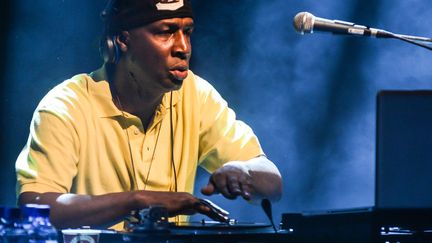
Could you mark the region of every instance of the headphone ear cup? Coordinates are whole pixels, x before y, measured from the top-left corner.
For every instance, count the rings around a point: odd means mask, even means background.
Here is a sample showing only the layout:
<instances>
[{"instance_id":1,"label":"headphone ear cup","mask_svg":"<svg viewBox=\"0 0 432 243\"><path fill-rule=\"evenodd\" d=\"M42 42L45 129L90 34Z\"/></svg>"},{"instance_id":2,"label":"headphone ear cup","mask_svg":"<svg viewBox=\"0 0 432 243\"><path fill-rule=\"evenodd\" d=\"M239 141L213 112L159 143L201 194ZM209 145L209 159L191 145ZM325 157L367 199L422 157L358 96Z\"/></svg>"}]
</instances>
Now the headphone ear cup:
<instances>
[{"instance_id":1,"label":"headphone ear cup","mask_svg":"<svg viewBox=\"0 0 432 243\"><path fill-rule=\"evenodd\" d=\"M107 36L106 38L101 41L100 50L101 55L105 63L113 63L117 64L120 58L121 53L119 48L115 40L117 36Z\"/></svg>"}]
</instances>

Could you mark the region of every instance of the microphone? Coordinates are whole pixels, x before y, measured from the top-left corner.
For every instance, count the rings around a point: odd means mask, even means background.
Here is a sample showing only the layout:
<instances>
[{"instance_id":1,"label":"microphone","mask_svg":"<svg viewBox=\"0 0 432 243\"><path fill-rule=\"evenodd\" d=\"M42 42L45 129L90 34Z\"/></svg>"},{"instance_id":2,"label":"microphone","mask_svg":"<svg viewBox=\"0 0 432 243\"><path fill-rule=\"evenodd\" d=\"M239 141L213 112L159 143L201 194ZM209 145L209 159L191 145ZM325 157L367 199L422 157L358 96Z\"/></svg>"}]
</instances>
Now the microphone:
<instances>
[{"instance_id":1,"label":"microphone","mask_svg":"<svg viewBox=\"0 0 432 243\"><path fill-rule=\"evenodd\" d=\"M313 33L314 31L330 32L334 34L351 35L372 37L381 38L392 38L400 40L432 51L432 46L421 43L421 42L432 43L432 38L426 37L406 35L396 34L385 30L373 28L361 25L357 25L353 23L339 20L330 20L323 18L316 17L310 13L306 12L300 12L293 18L293 23L295 30L301 34Z\"/></svg>"},{"instance_id":2,"label":"microphone","mask_svg":"<svg viewBox=\"0 0 432 243\"><path fill-rule=\"evenodd\" d=\"M339 20L330 20L323 18L316 17L312 14L307 12L299 12L294 18L293 23L295 30L301 34L315 33L313 32L315 31L330 32L334 34L342 34L349 35L364 36L380 38L392 38L393 34L387 31L379 29L372 28L366 27L368 26L357 25L353 23Z\"/></svg>"}]
</instances>

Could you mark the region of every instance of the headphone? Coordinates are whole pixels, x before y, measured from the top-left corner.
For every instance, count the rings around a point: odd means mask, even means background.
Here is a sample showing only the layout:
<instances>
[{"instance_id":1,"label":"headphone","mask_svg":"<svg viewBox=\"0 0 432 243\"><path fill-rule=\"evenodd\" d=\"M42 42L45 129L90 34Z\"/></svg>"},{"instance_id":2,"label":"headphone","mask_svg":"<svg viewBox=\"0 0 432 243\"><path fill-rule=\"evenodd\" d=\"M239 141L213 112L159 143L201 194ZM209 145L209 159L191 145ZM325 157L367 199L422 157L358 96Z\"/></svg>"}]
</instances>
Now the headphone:
<instances>
[{"instance_id":1,"label":"headphone","mask_svg":"<svg viewBox=\"0 0 432 243\"><path fill-rule=\"evenodd\" d=\"M116 42L117 35L112 35L102 39L100 45L100 53L105 63L110 63L117 64L120 59L121 54L121 50Z\"/></svg>"},{"instance_id":2,"label":"headphone","mask_svg":"<svg viewBox=\"0 0 432 243\"><path fill-rule=\"evenodd\" d=\"M116 42L117 35L106 35L106 31L108 27L108 23L105 23L105 34L103 38L101 38L99 47L99 51L102 58L105 63L112 63L117 64L120 58L121 52ZM108 0L106 5L104 9L100 14L101 18L105 21L111 16L115 14L118 10L115 6L116 0Z\"/></svg>"}]
</instances>

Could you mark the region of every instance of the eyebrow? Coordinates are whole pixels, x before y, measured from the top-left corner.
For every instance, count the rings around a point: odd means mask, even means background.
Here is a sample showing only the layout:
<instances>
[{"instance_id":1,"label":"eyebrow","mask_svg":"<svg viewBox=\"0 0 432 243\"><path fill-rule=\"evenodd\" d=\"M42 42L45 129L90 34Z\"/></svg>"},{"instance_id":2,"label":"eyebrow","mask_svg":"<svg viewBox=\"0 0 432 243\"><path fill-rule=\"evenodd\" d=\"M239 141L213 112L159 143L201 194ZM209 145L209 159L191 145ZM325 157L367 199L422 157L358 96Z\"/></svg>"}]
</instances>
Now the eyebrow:
<instances>
[{"instance_id":1,"label":"eyebrow","mask_svg":"<svg viewBox=\"0 0 432 243\"><path fill-rule=\"evenodd\" d=\"M179 22L169 20L165 20L158 25L160 26L177 27L181 25L181 24L177 23ZM190 28L192 27L193 29L194 25L194 22L192 21L185 23L184 27Z\"/></svg>"}]
</instances>

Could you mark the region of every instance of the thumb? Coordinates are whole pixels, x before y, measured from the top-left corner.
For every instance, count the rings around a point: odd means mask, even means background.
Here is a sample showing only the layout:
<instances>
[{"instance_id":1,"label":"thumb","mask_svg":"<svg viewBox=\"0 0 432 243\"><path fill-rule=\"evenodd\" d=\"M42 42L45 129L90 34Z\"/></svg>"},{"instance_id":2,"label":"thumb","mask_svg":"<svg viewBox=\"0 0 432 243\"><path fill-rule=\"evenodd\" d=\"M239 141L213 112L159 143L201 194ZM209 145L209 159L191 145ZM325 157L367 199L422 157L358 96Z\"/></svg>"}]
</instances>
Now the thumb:
<instances>
[{"instance_id":1,"label":"thumb","mask_svg":"<svg viewBox=\"0 0 432 243\"><path fill-rule=\"evenodd\" d=\"M215 188L212 182L210 180L207 185L201 189L201 193L205 195L211 195L215 193Z\"/></svg>"}]
</instances>

